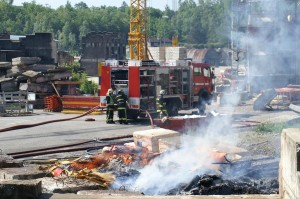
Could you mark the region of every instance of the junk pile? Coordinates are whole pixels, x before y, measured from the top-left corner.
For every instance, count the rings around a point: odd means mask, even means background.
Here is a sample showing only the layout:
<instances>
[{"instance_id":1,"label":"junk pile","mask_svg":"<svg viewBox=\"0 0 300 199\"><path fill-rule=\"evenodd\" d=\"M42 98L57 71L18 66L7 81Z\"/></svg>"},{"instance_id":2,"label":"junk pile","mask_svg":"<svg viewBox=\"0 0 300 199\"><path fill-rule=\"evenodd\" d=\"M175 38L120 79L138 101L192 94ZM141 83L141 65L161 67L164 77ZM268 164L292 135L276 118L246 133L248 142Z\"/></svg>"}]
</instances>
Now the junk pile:
<instances>
[{"instance_id":1,"label":"junk pile","mask_svg":"<svg viewBox=\"0 0 300 199\"><path fill-rule=\"evenodd\" d=\"M134 142L125 143L124 145L114 145L102 148L102 150L87 151L88 155L76 159L59 161L51 165L45 166L40 166L40 170L48 171L54 178L66 178L83 179L97 183L104 189L124 189L128 191L133 191L140 190L135 187L128 187L129 182L135 184L145 168L151 166L155 166L159 170L164 170L170 174L175 175L181 165L175 164L171 158L171 164L161 165L157 162L161 157L166 156L175 151L179 151L183 147L180 133L176 131L160 128L133 132ZM197 151L190 150L189 154L200 159L199 154L205 154L207 158L204 163L197 163L192 165L192 171L188 167L186 172L194 174L194 178L190 178L190 182L176 184L174 181L174 186L167 192L160 193L166 195L176 195L180 194L191 195L211 195L246 194L270 194L278 192L278 160L274 160L270 158L260 157L255 159L243 157L248 152L240 147L219 146L218 149L214 148L207 148L199 145ZM153 176L146 175L149 180L155 176L153 172ZM163 186L157 184L154 186ZM145 194L152 194L145 192Z\"/></svg>"},{"instance_id":2,"label":"junk pile","mask_svg":"<svg viewBox=\"0 0 300 199\"><path fill-rule=\"evenodd\" d=\"M36 102L33 103L36 108L44 108L44 97L55 93L54 89L51 82L53 81L66 79L71 76L71 72L64 68L60 68L58 69L56 65L38 64L42 60L38 57L18 57L12 59L12 62L0 62L0 91L5 92L27 91L36 93Z\"/></svg>"},{"instance_id":3,"label":"junk pile","mask_svg":"<svg viewBox=\"0 0 300 199\"><path fill-rule=\"evenodd\" d=\"M117 178L121 178L128 175L132 176L139 173L136 169L140 168L149 162L151 158L148 152L147 148L142 147L140 148L135 147L131 142L127 144L118 146L114 145L110 147L104 147L101 153L98 154L81 157L74 160L60 161L52 165L48 166L40 166L39 169L42 170L47 171L52 174L53 177L73 177L79 179L83 179L98 183L102 188L107 189L111 183L115 181Z\"/></svg>"},{"instance_id":4,"label":"junk pile","mask_svg":"<svg viewBox=\"0 0 300 199\"><path fill-rule=\"evenodd\" d=\"M192 195L229 195L252 194L278 194L278 190L279 186L278 179L279 160L270 158L263 157L251 158L253 159L245 160L241 159L240 161L233 162L221 165L220 169L221 173L217 174L218 175L212 174L197 175L188 183L169 191L168 195L175 195L179 194Z\"/></svg>"}]
</instances>

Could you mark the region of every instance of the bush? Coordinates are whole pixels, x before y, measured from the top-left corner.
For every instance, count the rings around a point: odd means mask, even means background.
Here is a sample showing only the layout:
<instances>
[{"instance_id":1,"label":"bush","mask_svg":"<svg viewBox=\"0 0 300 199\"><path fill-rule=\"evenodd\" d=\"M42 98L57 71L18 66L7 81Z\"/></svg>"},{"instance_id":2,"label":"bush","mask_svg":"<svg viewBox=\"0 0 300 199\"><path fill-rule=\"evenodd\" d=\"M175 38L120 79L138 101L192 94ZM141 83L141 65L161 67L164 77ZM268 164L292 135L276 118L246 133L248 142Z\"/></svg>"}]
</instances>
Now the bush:
<instances>
[{"instance_id":1,"label":"bush","mask_svg":"<svg viewBox=\"0 0 300 199\"><path fill-rule=\"evenodd\" d=\"M98 90L98 86L97 84L93 82L88 80L87 78L87 74L85 72L81 73L80 72L80 64L78 63L74 63L66 66L68 69L69 70L72 72L71 81L78 81L82 82L80 86L80 91L81 91L85 94L90 94L94 95Z\"/></svg>"},{"instance_id":2,"label":"bush","mask_svg":"<svg viewBox=\"0 0 300 199\"><path fill-rule=\"evenodd\" d=\"M88 80L87 78L87 74L86 73L82 73L81 76L81 80L82 84L80 86L80 90L86 94L90 94L94 95L97 91L98 90L98 86L97 84L93 82Z\"/></svg>"}]
</instances>

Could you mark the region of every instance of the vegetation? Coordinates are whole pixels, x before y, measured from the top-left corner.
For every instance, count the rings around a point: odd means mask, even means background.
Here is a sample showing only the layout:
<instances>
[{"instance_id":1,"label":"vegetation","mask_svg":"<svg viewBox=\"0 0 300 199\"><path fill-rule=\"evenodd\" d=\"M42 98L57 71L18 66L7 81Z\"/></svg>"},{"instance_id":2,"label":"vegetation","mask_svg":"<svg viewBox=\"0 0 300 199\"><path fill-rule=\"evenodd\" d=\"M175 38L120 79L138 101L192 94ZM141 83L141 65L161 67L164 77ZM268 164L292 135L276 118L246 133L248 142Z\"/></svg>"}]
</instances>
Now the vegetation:
<instances>
[{"instance_id":1,"label":"vegetation","mask_svg":"<svg viewBox=\"0 0 300 199\"><path fill-rule=\"evenodd\" d=\"M286 126L286 124L284 123L263 123L258 126L257 125L256 132L270 132L281 133L282 131Z\"/></svg>"},{"instance_id":2,"label":"vegetation","mask_svg":"<svg viewBox=\"0 0 300 199\"><path fill-rule=\"evenodd\" d=\"M88 7L86 3L82 2L75 4L74 7L68 1L64 6L54 9L47 6L40 5L33 1L29 3L23 3L23 6L14 6L12 0L0 0L0 33L6 33L18 35L32 34L36 32L51 32L54 36L54 38L59 40L59 46L60 50L65 50L75 54L80 53L80 45L82 37L91 31L100 31L121 32L127 34L129 31L129 0L124 1L120 7L108 7L104 6L98 7ZM231 0L198 0L197 2L193 0L179 0L179 6L176 12L167 7L163 11L150 7L148 11L150 19L148 23L149 37L157 37L161 38L165 36L171 39L173 35L178 35L181 44L196 47L221 47L228 46L229 41L230 21L229 7ZM167 18L162 16L169 16Z\"/></svg>"},{"instance_id":3,"label":"vegetation","mask_svg":"<svg viewBox=\"0 0 300 199\"><path fill-rule=\"evenodd\" d=\"M75 62L75 63L65 66L72 72L71 81L78 81L82 82L80 86L80 91L84 93L85 94L90 94L94 95L98 90L98 86L97 84L93 82L88 80L87 75L85 72L81 72L80 69L80 64Z\"/></svg>"}]
</instances>

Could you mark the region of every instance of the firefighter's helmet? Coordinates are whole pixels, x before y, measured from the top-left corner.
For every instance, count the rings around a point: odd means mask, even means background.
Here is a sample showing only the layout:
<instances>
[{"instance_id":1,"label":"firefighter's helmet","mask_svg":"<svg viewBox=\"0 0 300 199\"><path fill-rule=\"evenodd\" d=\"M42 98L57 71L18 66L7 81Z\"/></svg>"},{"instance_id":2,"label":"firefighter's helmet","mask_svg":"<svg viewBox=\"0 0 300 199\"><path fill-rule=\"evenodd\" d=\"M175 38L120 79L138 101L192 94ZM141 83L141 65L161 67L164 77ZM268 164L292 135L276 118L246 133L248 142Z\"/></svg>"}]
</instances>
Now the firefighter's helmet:
<instances>
[{"instance_id":1,"label":"firefighter's helmet","mask_svg":"<svg viewBox=\"0 0 300 199\"><path fill-rule=\"evenodd\" d=\"M161 90L160 93L162 95L164 95L165 94L165 90Z\"/></svg>"},{"instance_id":2,"label":"firefighter's helmet","mask_svg":"<svg viewBox=\"0 0 300 199\"><path fill-rule=\"evenodd\" d=\"M121 89L119 89L118 92L118 94L123 94L123 90Z\"/></svg>"},{"instance_id":3,"label":"firefighter's helmet","mask_svg":"<svg viewBox=\"0 0 300 199\"><path fill-rule=\"evenodd\" d=\"M111 94L113 94L113 89L109 88L111 89L108 89L108 93Z\"/></svg>"}]
</instances>

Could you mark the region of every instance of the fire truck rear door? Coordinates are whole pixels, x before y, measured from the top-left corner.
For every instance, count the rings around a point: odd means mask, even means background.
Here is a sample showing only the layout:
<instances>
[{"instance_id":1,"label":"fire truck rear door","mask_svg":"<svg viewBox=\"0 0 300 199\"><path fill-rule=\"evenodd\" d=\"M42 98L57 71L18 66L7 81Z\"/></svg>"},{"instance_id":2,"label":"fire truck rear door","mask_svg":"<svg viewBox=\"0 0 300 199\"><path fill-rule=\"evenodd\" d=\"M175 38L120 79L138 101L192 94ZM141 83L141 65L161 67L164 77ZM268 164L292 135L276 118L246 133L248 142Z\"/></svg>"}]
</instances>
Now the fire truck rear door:
<instances>
[{"instance_id":1,"label":"fire truck rear door","mask_svg":"<svg viewBox=\"0 0 300 199\"><path fill-rule=\"evenodd\" d=\"M129 83L128 81L129 89L129 95L128 95L130 107L132 109L140 109L140 72L139 67L136 67L132 66L130 67L129 68Z\"/></svg>"},{"instance_id":2,"label":"fire truck rear door","mask_svg":"<svg viewBox=\"0 0 300 199\"><path fill-rule=\"evenodd\" d=\"M100 86L100 106L102 107L106 107L106 94L109 88L111 88L111 68L108 66L102 66L102 70Z\"/></svg>"}]
</instances>

